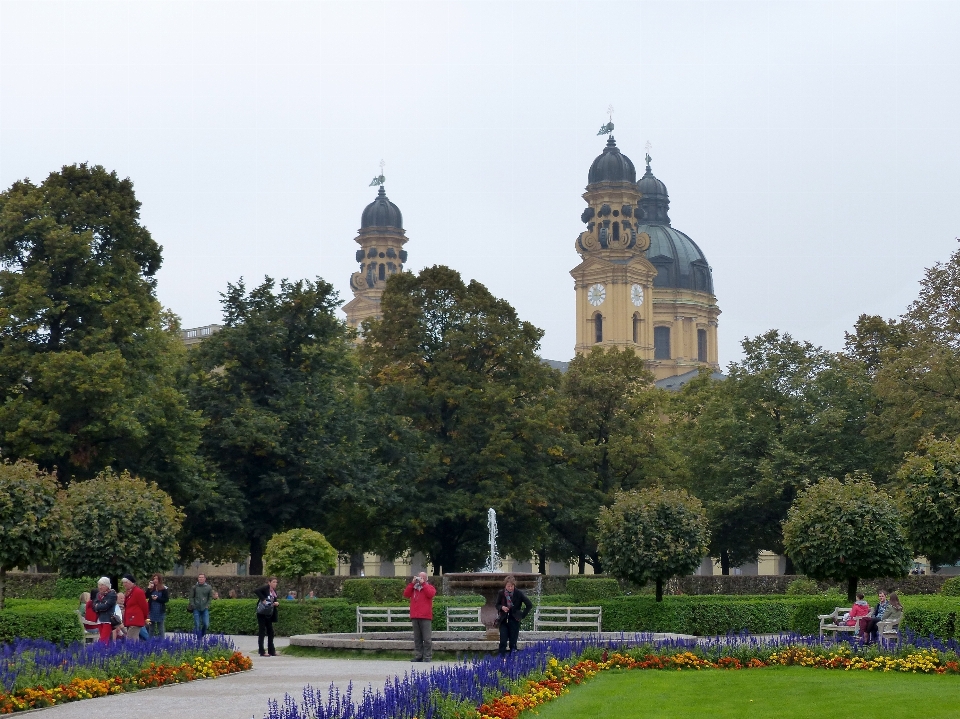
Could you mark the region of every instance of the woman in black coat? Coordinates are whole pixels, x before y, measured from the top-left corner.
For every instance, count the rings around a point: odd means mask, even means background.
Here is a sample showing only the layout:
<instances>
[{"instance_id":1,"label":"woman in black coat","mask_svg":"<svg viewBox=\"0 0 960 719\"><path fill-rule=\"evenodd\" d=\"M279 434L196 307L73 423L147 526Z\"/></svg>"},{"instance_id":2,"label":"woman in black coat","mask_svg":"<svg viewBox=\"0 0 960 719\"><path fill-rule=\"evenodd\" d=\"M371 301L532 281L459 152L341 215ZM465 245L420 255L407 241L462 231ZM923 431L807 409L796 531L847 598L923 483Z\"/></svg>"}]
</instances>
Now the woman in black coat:
<instances>
[{"instance_id":1,"label":"woman in black coat","mask_svg":"<svg viewBox=\"0 0 960 719\"><path fill-rule=\"evenodd\" d=\"M511 575L506 578L504 588L499 591L496 600L496 605L498 613L498 620L500 634L499 653L501 657L505 657L508 651L516 651L521 622L533 608L533 604L522 591L516 588L515 578Z\"/></svg>"},{"instance_id":2,"label":"woman in black coat","mask_svg":"<svg viewBox=\"0 0 960 719\"><path fill-rule=\"evenodd\" d=\"M276 656L276 651L274 645L274 624L277 620L278 608L279 604L276 589L278 581L276 577L270 577L268 584L255 590L254 593L258 599L257 619L258 623L258 645L260 657L267 656L264 651L264 637L266 636L268 640L267 648L269 656ZM262 602L272 603L272 612L264 614L259 611Z\"/></svg>"}]
</instances>

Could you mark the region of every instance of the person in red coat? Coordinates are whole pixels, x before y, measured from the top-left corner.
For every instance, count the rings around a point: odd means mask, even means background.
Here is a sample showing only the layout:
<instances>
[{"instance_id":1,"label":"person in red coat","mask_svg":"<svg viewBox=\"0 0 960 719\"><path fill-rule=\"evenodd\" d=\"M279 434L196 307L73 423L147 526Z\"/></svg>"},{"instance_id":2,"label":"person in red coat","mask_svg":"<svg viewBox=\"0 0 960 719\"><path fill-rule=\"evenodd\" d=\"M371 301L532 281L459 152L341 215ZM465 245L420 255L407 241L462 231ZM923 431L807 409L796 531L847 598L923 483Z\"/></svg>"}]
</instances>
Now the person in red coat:
<instances>
[{"instance_id":1,"label":"person in red coat","mask_svg":"<svg viewBox=\"0 0 960 719\"><path fill-rule=\"evenodd\" d=\"M122 579L125 595L124 624L126 628L126 639L131 640L139 640L146 623L146 619L148 615L148 606L144 591L136 585L134 577L127 573Z\"/></svg>"},{"instance_id":2,"label":"person in red coat","mask_svg":"<svg viewBox=\"0 0 960 719\"><path fill-rule=\"evenodd\" d=\"M412 623L415 649L413 662L430 662L432 658L432 630L433 610L432 601L437 589L427 582L426 572L422 572L413 578L404 591L404 597L410 599L410 615Z\"/></svg>"}]
</instances>

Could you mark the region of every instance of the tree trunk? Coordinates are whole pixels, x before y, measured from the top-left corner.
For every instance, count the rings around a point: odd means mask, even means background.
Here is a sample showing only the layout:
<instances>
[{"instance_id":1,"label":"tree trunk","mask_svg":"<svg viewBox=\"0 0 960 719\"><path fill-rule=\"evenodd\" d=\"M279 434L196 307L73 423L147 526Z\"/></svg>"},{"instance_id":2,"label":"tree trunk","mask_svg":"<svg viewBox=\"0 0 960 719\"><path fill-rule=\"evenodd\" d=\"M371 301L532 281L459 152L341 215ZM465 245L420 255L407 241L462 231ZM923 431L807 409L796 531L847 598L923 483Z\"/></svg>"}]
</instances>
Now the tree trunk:
<instances>
[{"instance_id":1,"label":"tree trunk","mask_svg":"<svg viewBox=\"0 0 960 719\"><path fill-rule=\"evenodd\" d=\"M790 557L785 555L785 564L784 575L795 575L795 566L793 561Z\"/></svg>"},{"instance_id":2,"label":"tree trunk","mask_svg":"<svg viewBox=\"0 0 960 719\"><path fill-rule=\"evenodd\" d=\"M349 572L350 576L360 576L364 570L364 555L362 552L350 553L350 567Z\"/></svg>"},{"instance_id":3,"label":"tree trunk","mask_svg":"<svg viewBox=\"0 0 960 719\"><path fill-rule=\"evenodd\" d=\"M603 571L602 562L598 553L593 553L591 557L594 574L602 574Z\"/></svg>"},{"instance_id":4,"label":"tree trunk","mask_svg":"<svg viewBox=\"0 0 960 719\"><path fill-rule=\"evenodd\" d=\"M848 585L847 589L848 601L853 602L856 600L857 587L858 583L858 577L848 577Z\"/></svg>"},{"instance_id":5,"label":"tree trunk","mask_svg":"<svg viewBox=\"0 0 960 719\"><path fill-rule=\"evenodd\" d=\"M578 574L582 575L585 574L586 557L585 554L581 552L578 556Z\"/></svg>"},{"instance_id":6,"label":"tree trunk","mask_svg":"<svg viewBox=\"0 0 960 719\"><path fill-rule=\"evenodd\" d=\"M4 610L5 594L6 568L0 565L0 610Z\"/></svg>"},{"instance_id":7,"label":"tree trunk","mask_svg":"<svg viewBox=\"0 0 960 719\"><path fill-rule=\"evenodd\" d=\"M545 549L541 549L540 551L536 552L537 556L538 569L538 573L542 575L546 575L546 553Z\"/></svg>"},{"instance_id":8,"label":"tree trunk","mask_svg":"<svg viewBox=\"0 0 960 719\"><path fill-rule=\"evenodd\" d=\"M250 554L249 575L256 576L263 576L263 543L261 538L250 538Z\"/></svg>"},{"instance_id":9,"label":"tree trunk","mask_svg":"<svg viewBox=\"0 0 960 719\"><path fill-rule=\"evenodd\" d=\"M660 577L655 580L656 594L656 602L662 602L663 596L663 581Z\"/></svg>"},{"instance_id":10,"label":"tree trunk","mask_svg":"<svg viewBox=\"0 0 960 719\"><path fill-rule=\"evenodd\" d=\"M721 574L727 577L730 573L730 563L729 554L727 550L722 550L720 554Z\"/></svg>"}]
</instances>

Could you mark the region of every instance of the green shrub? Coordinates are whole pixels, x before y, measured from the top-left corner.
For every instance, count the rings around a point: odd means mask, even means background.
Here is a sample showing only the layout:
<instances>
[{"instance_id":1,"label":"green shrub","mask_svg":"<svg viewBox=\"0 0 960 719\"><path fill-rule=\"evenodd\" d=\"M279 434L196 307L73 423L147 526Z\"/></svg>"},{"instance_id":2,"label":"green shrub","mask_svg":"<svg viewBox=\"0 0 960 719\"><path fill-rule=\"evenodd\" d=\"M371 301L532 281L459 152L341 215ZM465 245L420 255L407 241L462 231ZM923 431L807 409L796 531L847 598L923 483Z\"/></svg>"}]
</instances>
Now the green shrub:
<instances>
[{"instance_id":1,"label":"green shrub","mask_svg":"<svg viewBox=\"0 0 960 719\"><path fill-rule=\"evenodd\" d=\"M80 578L57 577L53 595L53 599L69 599L79 602L80 593L87 592L95 593L97 589L97 579L88 577Z\"/></svg>"},{"instance_id":2,"label":"green shrub","mask_svg":"<svg viewBox=\"0 0 960 719\"><path fill-rule=\"evenodd\" d=\"M816 581L807 577L800 577L790 582L785 591L785 594L790 596L803 595L815 595L819 593L818 585Z\"/></svg>"},{"instance_id":3,"label":"green shrub","mask_svg":"<svg viewBox=\"0 0 960 719\"><path fill-rule=\"evenodd\" d=\"M573 596L576 603L582 605L588 605L599 600L622 596L623 593L618 582L611 578L572 578L567 582L566 589L568 594Z\"/></svg>"},{"instance_id":4,"label":"green shrub","mask_svg":"<svg viewBox=\"0 0 960 719\"><path fill-rule=\"evenodd\" d=\"M957 620L958 604L957 600L934 596L917 596L903 597L904 615L901 625L922 637L933 635L941 639L959 638L957 631Z\"/></svg>"},{"instance_id":5,"label":"green shrub","mask_svg":"<svg viewBox=\"0 0 960 719\"><path fill-rule=\"evenodd\" d=\"M342 590L341 598L362 606L377 604L385 604L402 603L406 601L403 596L403 592L407 584L407 580L400 578L370 578L368 579L353 579L344 581Z\"/></svg>"},{"instance_id":6,"label":"green shrub","mask_svg":"<svg viewBox=\"0 0 960 719\"><path fill-rule=\"evenodd\" d=\"M960 575L946 579L941 588L941 594L948 596L960 596Z\"/></svg>"},{"instance_id":7,"label":"green shrub","mask_svg":"<svg viewBox=\"0 0 960 719\"><path fill-rule=\"evenodd\" d=\"M45 606L46 602L30 602L23 600L19 602L11 601L9 607L0 612L0 642L9 642L17 638L40 638L56 643L65 644L83 639L76 611L65 608L61 605Z\"/></svg>"}]
</instances>

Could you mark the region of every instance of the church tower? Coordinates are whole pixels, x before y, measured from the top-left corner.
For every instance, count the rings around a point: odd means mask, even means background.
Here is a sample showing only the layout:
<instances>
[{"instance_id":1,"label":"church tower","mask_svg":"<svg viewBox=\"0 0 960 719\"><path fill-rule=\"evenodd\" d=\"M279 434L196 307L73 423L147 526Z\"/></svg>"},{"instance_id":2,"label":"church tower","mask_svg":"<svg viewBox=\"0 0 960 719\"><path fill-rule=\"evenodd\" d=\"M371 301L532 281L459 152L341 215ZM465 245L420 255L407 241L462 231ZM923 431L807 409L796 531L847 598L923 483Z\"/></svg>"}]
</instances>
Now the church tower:
<instances>
[{"instance_id":1,"label":"church tower","mask_svg":"<svg viewBox=\"0 0 960 719\"><path fill-rule=\"evenodd\" d=\"M587 228L575 242L582 261L571 273L575 281L576 303L576 353L586 352L597 346L632 348L648 365L657 380L682 375L706 366L719 369L717 342L718 308L713 286L712 271L702 251L690 237L672 227L668 213L670 201L666 186L653 175L648 154L645 173L638 183L633 162L619 151L611 135L602 154L591 164L584 198L588 205L581 217Z\"/></svg>"},{"instance_id":2,"label":"church tower","mask_svg":"<svg viewBox=\"0 0 960 719\"><path fill-rule=\"evenodd\" d=\"M603 152L590 166L584 199L588 206L580 217L587 227L576 240L576 249L583 261L570 272L575 281L576 303L576 353L584 353L597 346L631 348L644 359L653 360L653 326L652 291L656 270L643 254L650 244L650 236L641 229L637 216L641 195L636 182L636 172L632 161L621 153L612 134Z\"/></svg>"},{"instance_id":3,"label":"church tower","mask_svg":"<svg viewBox=\"0 0 960 719\"><path fill-rule=\"evenodd\" d=\"M355 258L359 263L359 271L351 275L350 285L355 297L344 306L349 326L359 329L362 320L369 318L380 318L380 303L386 281L392 275L402 270L407 258L407 251L402 248L408 240L403 229L401 212L397 206L388 199L381 184L376 198L363 211L359 233L355 240L360 246Z\"/></svg>"}]
</instances>

